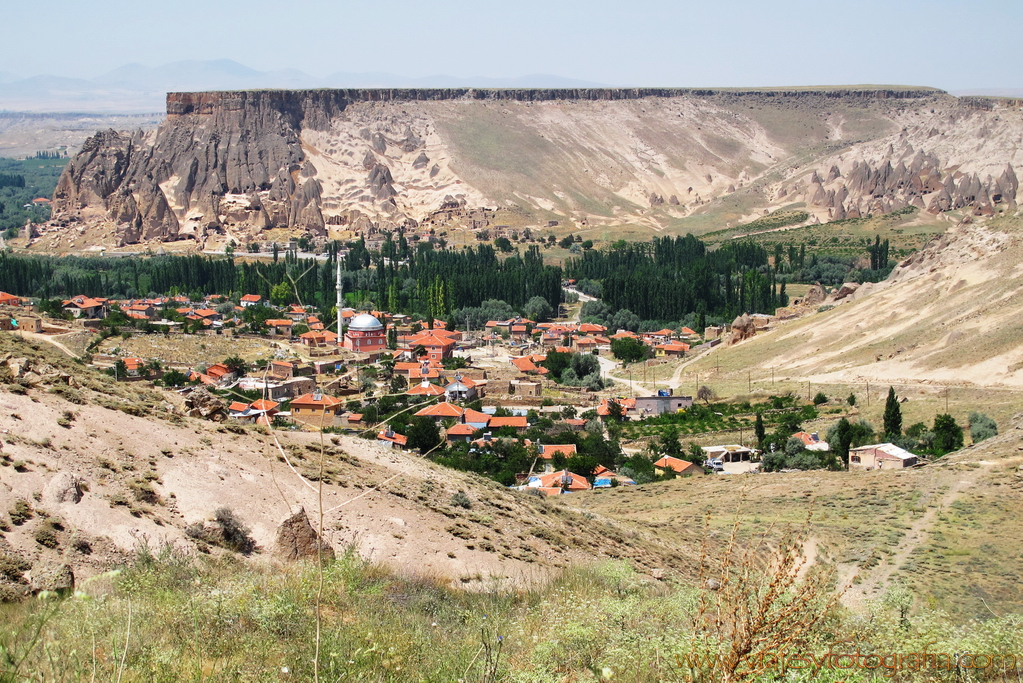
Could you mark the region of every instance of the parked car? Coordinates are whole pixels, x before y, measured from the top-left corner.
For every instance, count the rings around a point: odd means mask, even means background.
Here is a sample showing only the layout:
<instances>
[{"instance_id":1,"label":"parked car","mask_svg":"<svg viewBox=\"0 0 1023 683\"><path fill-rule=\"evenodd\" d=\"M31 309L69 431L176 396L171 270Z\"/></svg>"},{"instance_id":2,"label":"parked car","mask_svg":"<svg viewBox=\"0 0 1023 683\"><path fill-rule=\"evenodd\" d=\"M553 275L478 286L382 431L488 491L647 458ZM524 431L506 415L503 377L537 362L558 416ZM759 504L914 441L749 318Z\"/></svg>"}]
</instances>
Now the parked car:
<instances>
[{"instance_id":1,"label":"parked car","mask_svg":"<svg viewBox=\"0 0 1023 683\"><path fill-rule=\"evenodd\" d=\"M724 470L722 460L718 458L712 458L707 460L704 464L704 466L713 470L719 472Z\"/></svg>"}]
</instances>

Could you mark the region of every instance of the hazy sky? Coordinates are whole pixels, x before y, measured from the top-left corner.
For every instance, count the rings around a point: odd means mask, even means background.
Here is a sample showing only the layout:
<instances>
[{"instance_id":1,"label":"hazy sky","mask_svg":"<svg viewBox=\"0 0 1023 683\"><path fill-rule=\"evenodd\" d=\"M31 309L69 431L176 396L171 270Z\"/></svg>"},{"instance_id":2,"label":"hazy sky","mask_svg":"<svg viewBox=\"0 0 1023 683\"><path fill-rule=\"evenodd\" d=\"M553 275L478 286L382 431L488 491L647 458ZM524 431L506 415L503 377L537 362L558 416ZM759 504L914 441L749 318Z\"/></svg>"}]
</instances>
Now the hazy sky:
<instances>
[{"instance_id":1,"label":"hazy sky","mask_svg":"<svg viewBox=\"0 0 1023 683\"><path fill-rule=\"evenodd\" d=\"M232 59L261 71L294 68L319 77L335 72L386 72L411 77L434 75L500 77L544 73L616 85L671 86L749 86L874 83L927 85L949 89L1023 87L1023 43L1018 34L1023 22L1023 0L852 0L845 2L746 0L510 0L498 3L487 0L291 0L160 0L34 0L7 4L0 54L0 71L25 77L44 73L90 78L132 61L151 66L187 59Z\"/></svg>"}]
</instances>

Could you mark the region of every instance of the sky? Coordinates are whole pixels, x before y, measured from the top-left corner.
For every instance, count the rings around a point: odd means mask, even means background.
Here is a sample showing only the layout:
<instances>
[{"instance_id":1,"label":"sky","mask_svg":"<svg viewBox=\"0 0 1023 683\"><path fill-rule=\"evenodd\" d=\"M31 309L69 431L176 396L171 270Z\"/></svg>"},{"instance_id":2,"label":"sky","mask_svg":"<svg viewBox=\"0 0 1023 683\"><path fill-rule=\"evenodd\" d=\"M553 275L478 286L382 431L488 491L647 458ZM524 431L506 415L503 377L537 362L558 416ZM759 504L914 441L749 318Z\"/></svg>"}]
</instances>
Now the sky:
<instances>
[{"instance_id":1,"label":"sky","mask_svg":"<svg viewBox=\"0 0 1023 683\"><path fill-rule=\"evenodd\" d=\"M245 0L101 0L35 0L10 4L4 11L7 29L0 45L0 72L21 78L44 74L90 79L129 62L153 66L183 60L231 59L261 71L297 69L319 78L335 72L385 72L413 78L436 75L501 78L541 73L617 86L751 86L862 84L926 85L951 90L983 88L1023 88L1023 42L1017 34L1023 23L1023 0L854 0L831 2L797 0L516 0L497 3L490 0Z\"/></svg>"}]
</instances>

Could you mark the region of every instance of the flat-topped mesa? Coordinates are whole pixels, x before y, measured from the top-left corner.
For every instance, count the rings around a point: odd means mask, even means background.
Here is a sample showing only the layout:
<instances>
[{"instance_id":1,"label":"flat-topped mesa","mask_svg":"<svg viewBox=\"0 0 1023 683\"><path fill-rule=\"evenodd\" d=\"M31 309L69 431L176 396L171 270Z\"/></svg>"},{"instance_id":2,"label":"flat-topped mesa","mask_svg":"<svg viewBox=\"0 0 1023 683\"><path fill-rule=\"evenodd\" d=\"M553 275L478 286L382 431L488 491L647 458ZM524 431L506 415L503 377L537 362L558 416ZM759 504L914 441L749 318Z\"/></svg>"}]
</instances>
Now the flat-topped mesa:
<instances>
[{"instance_id":1,"label":"flat-topped mesa","mask_svg":"<svg viewBox=\"0 0 1023 683\"><path fill-rule=\"evenodd\" d=\"M844 98L905 99L929 97L948 94L943 90L924 87L901 88L878 86L863 87L730 89L726 88L546 88L495 89L483 88L373 88L183 92L173 92L167 94L167 115L174 116L189 114L212 114L216 109L235 110L255 104L269 104L284 107L319 105L328 111L339 111L354 103L363 102L467 100L507 100L525 102L558 101L634 100L651 97L662 98L689 97L730 99L748 97L785 98L807 98L811 97Z\"/></svg>"},{"instance_id":2,"label":"flat-topped mesa","mask_svg":"<svg viewBox=\"0 0 1023 683\"><path fill-rule=\"evenodd\" d=\"M55 193L47 247L133 244L190 239L199 247L217 249L229 245L261 248L303 235L313 240L377 238L399 227L443 235L446 230L469 231L479 240L552 228L574 232L633 223L659 232L697 213L734 221L734 206L749 207L747 216L759 216L803 201L812 223L904 210L961 211L986 216L1015 209L1023 157L1023 110L1005 101L956 98L939 89L889 86L791 88L339 89L178 92L167 94L167 119L156 132L131 134L106 131L90 139L66 168ZM513 229L495 211L514 213Z\"/></svg>"}]
</instances>

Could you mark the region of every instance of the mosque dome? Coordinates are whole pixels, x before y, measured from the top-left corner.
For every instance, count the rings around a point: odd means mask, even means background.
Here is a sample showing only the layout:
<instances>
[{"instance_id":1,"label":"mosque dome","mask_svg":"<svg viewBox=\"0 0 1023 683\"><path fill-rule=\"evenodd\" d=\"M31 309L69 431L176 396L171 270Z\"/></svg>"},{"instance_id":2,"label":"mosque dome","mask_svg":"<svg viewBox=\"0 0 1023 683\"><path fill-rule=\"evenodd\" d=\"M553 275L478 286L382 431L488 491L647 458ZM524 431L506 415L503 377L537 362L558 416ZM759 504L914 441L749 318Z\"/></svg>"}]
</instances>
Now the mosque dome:
<instances>
[{"instance_id":1,"label":"mosque dome","mask_svg":"<svg viewBox=\"0 0 1023 683\"><path fill-rule=\"evenodd\" d=\"M349 325L348 329L352 331L360 331L367 332L380 331L384 329L384 325L375 317L369 314L361 314L354 317Z\"/></svg>"}]
</instances>

